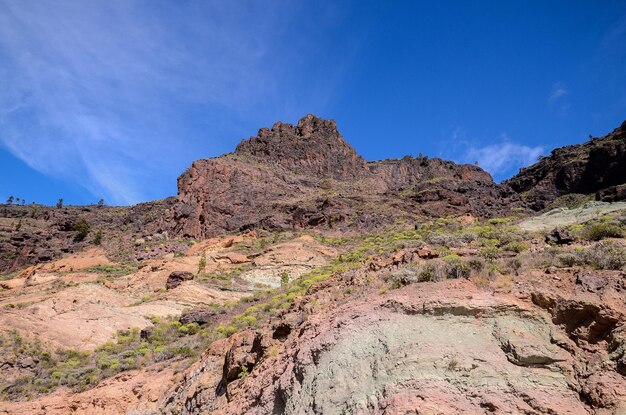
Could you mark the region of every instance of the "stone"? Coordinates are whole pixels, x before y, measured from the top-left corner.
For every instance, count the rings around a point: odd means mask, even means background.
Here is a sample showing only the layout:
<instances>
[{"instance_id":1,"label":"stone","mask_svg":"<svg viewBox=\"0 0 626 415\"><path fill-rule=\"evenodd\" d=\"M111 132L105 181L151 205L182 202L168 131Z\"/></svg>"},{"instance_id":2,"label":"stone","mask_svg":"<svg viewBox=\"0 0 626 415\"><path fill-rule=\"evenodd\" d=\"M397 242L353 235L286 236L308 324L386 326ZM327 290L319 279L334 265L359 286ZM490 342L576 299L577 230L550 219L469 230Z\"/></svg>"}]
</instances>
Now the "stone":
<instances>
[{"instance_id":1,"label":"stone","mask_svg":"<svg viewBox=\"0 0 626 415\"><path fill-rule=\"evenodd\" d=\"M431 259L439 257L438 253L431 248L427 246L423 246L417 250L417 254L420 258L425 259Z\"/></svg>"},{"instance_id":2,"label":"stone","mask_svg":"<svg viewBox=\"0 0 626 415\"><path fill-rule=\"evenodd\" d=\"M191 272L185 271L173 271L168 277L166 284L166 288L169 290L180 286L183 282L191 280L195 277Z\"/></svg>"},{"instance_id":3,"label":"stone","mask_svg":"<svg viewBox=\"0 0 626 415\"><path fill-rule=\"evenodd\" d=\"M575 238L573 234L567 230L562 228L555 228L546 236L545 241L553 243L559 245L563 245L570 244L574 242Z\"/></svg>"},{"instance_id":4,"label":"stone","mask_svg":"<svg viewBox=\"0 0 626 415\"><path fill-rule=\"evenodd\" d=\"M206 324L210 322L219 314L216 310L205 308L196 308L182 313L179 319L180 323L185 324L196 323L200 325Z\"/></svg>"},{"instance_id":5,"label":"stone","mask_svg":"<svg viewBox=\"0 0 626 415\"><path fill-rule=\"evenodd\" d=\"M590 292L597 292L606 286L607 286L608 282L602 275L598 275L593 273L581 272L576 275L576 284L580 285L586 290Z\"/></svg>"}]
</instances>

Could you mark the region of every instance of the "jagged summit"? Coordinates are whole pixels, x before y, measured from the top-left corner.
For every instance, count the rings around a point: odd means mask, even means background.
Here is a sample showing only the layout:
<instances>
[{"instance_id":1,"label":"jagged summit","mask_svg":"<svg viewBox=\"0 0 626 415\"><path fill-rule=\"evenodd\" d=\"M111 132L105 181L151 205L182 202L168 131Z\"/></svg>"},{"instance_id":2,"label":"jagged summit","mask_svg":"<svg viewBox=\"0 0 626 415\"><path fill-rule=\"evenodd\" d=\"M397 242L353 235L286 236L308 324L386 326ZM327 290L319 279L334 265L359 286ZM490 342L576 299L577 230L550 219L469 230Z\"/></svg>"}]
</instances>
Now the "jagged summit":
<instances>
[{"instance_id":1,"label":"jagged summit","mask_svg":"<svg viewBox=\"0 0 626 415\"><path fill-rule=\"evenodd\" d=\"M308 174L319 177L343 180L360 177L366 174L368 169L365 161L343 138L337 129L335 121L331 120L325 120L310 114L300 119L296 126L286 123L276 122L271 129L265 128L260 129L257 136L243 141L236 147L235 155L249 155L265 163L280 165L292 171L302 174Z\"/></svg>"}]
</instances>

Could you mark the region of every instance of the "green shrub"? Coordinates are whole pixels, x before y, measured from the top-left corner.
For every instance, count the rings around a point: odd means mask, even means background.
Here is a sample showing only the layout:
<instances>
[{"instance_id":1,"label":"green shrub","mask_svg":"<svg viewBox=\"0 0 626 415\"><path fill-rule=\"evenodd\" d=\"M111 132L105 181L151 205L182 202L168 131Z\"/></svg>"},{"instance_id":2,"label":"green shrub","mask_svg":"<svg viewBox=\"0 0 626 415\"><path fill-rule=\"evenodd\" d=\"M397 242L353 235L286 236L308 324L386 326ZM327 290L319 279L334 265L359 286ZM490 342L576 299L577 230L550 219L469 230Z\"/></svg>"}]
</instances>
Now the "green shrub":
<instances>
[{"instance_id":1,"label":"green shrub","mask_svg":"<svg viewBox=\"0 0 626 415\"><path fill-rule=\"evenodd\" d=\"M624 236L623 231L620 227L610 223L602 222L600 223L592 224L585 228L582 235L584 239L594 241L599 241L606 238L621 238Z\"/></svg>"},{"instance_id":2,"label":"green shrub","mask_svg":"<svg viewBox=\"0 0 626 415\"><path fill-rule=\"evenodd\" d=\"M467 263L471 270L478 272L481 272L484 268L484 261L478 258L471 258Z\"/></svg>"},{"instance_id":3,"label":"green shrub","mask_svg":"<svg viewBox=\"0 0 626 415\"><path fill-rule=\"evenodd\" d=\"M388 278L392 282L391 287L393 289L404 287L404 286L418 282L420 279L420 275L416 269L410 268L402 268L392 272Z\"/></svg>"},{"instance_id":4,"label":"green shrub","mask_svg":"<svg viewBox=\"0 0 626 415\"><path fill-rule=\"evenodd\" d=\"M136 267L132 265L116 264L105 264L89 267L86 271L99 274L103 274L111 277L128 275L136 271Z\"/></svg>"},{"instance_id":5,"label":"green shrub","mask_svg":"<svg viewBox=\"0 0 626 415\"><path fill-rule=\"evenodd\" d=\"M470 274L470 269L467 263L463 262L457 255L453 254L443 258L444 262L444 270L446 278L452 279L465 278L469 278Z\"/></svg>"},{"instance_id":6,"label":"green shrub","mask_svg":"<svg viewBox=\"0 0 626 415\"><path fill-rule=\"evenodd\" d=\"M79 242L84 240L88 234L90 229L90 225L84 220L79 220L81 221L78 221L73 224L73 228L77 233L74 238L74 242Z\"/></svg>"},{"instance_id":7,"label":"green shrub","mask_svg":"<svg viewBox=\"0 0 626 415\"><path fill-rule=\"evenodd\" d=\"M426 264L422 269L418 275L418 282L423 282L432 281L436 280L437 276L437 270L434 264Z\"/></svg>"},{"instance_id":8,"label":"green shrub","mask_svg":"<svg viewBox=\"0 0 626 415\"><path fill-rule=\"evenodd\" d=\"M585 263L599 269L620 270L626 268L626 249L621 245L612 241L603 241L582 252L582 257Z\"/></svg>"},{"instance_id":9,"label":"green shrub","mask_svg":"<svg viewBox=\"0 0 626 415\"><path fill-rule=\"evenodd\" d=\"M483 248L479 251L479 255L484 258L488 260L492 261L500 257L501 256L501 252L499 248L495 247L491 246L493 247L487 247Z\"/></svg>"},{"instance_id":10,"label":"green shrub","mask_svg":"<svg viewBox=\"0 0 626 415\"><path fill-rule=\"evenodd\" d=\"M244 378L249 374L249 370L247 366L245 365L240 369L242 370L238 373L237 378L240 379Z\"/></svg>"},{"instance_id":11,"label":"green shrub","mask_svg":"<svg viewBox=\"0 0 626 415\"><path fill-rule=\"evenodd\" d=\"M199 275L205 272L207 263L206 256L206 251L203 251L199 261L197 274Z\"/></svg>"},{"instance_id":12,"label":"green shrub","mask_svg":"<svg viewBox=\"0 0 626 415\"><path fill-rule=\"evenodd\" d=\"M566 253L561 253L556 256L556 259L561 266L566 267L571 267L573 266L582 264L584 261L581 260L580 256L572 252L564 252Z\"/></svg>"},{"instance_id":13,"label":"green shrub","mask_svg":"<svg viewBox=\"0 0 626 415\"><path fill-rule=\"evenodd\" d=\"M93 242L95 246L96 245L101 245L102 239L102 232L103 231L99 230L97 231L96 231Z\"/></svg>"},{"instance_id":14,"label":"green shrub","mask_svg":"<svg viewBox=\"0 0 626 415\"><path fill-rule=\"evenodd\" d=\"M510 242L502 248L506 251L512 252L519 253L523 252L529 249L529 245L527 243L523 242Z\"/></svg>"},{"instance_id":15,"label":"green shrub","mask_svg":"<svg viewBox=\"0 0 626 415\"><path fill-rule=\"evenodd\" d=\"M517 275L522 266L522 261L518 258L512 258L507 261L507 267Z\"/></svg>"}]
</instances>

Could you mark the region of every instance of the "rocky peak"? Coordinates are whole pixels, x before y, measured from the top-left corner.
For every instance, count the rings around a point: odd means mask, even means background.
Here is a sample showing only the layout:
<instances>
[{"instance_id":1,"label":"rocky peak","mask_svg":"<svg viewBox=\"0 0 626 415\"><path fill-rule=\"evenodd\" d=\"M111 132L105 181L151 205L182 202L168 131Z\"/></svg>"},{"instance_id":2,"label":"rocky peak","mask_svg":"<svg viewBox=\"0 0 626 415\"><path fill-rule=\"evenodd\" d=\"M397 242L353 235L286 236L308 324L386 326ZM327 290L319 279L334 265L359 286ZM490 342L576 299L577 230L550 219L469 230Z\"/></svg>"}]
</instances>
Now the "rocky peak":
<instances>
[{"instance_id":1,"label":"rocky peak","mask_svg":"<svg viewBox=\"0 0 626 415\"><path fill-rule=\"evenodd\" d=\"M366 163L343 138L337 129L335 121L322 119L310 114L300 119L296 126L286 123L278 122L273 125L271 129L265 128L260 129L257 136L244 140L237 146L235 154L244 157L252 157L261 163L280 166L298 174L311 175L321 178L332 178L338 180L344 180L364 176L368 171Z\"/></svg>"},{"instance_id":2,"label":"rocky peak","mask_svg":"<svg viewBox=\"0 0 626 415\"><path fill-rule=\"evenodd\" d=\"M256 136L241 142L234 153L215 158L198 160L178 178L179 202L166 220L173 234L203 238L226 232L260 228L276 231L297 230L307 228L325 228L337 230L373 230L401 221L410 221L420 216L438 216L471 214L475 216L490 216L507 211L518 204L519 197L506 188L495 184L490 175L478 167L425 157L367 162L344 140L333 121L307 115L295 125L279 122L270 129L262 128Z\"/></svg>"}]
</instances>

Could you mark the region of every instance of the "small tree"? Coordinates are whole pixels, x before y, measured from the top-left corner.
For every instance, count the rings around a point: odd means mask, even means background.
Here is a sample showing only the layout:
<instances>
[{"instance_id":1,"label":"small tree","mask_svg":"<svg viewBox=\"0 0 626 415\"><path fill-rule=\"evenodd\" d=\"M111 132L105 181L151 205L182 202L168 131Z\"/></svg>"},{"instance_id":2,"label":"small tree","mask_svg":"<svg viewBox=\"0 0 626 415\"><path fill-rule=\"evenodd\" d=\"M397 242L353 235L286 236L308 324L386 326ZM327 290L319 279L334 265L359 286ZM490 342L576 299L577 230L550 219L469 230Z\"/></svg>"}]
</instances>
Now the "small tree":
<instances>
[{"instance_id":1,"label":"small tree","mask_svg":"<svg viewBox=\"0 0 626 415\"><path fill-rule=\"evenodd\" d=\"M97 205L99 207L103 207L105 204L104 199L101 198L98 202Z\"/></svg>"},{"instance_id":2,"label":"small tree","mask_svg":"<svg viewBox=\"0 0 626 415\"><path fill-rule=\"evenodd\" d=\"M63 198L60 198L57 203L56 206L58 208L62 208L63 206Z\"/></svg>"},{"instance_id":3,"label":"small tree","mask_svg":"<svg viewBox=\"0 0 626 415\"><path fill-rule=\"evenodd\" d=\"M10 205L11 204L12 204L14 200L14 196L10 195L12 196L9 196L6 202L6 203Z\"/></svg>"},{"instance_id":4,"label":"small tree","mask_svg":"<svg viewBox=\"0 0 626 415\"><path fill-rule=\"evenodd\" d=\"M93 241L94 245L101 245L102 239L102 232L101 230L97 230L95 234L94 239Z\"/></svg>"},{"instance_id":5,"label":"small tree","mask_svg":"<svg viewBox=\"0 0 626 415\"><path fill-rule=\"evenodd\" d=\"M75 223L74 222L73 229L78 232L74 238L74 241L77 242L83 241L85 239L89 232L90 226L85 220L81 220Z\"/></svg>"},{"instance_id":6,"label":"small tree","mask_svg":"<svg viewBox=\"0 0 626 415\"><path fill-rule=\"evenodd\" d=\"M282 287L286 286L289 282L289 274L285 271L284 271L280 273L280 277L281 285Z\"/></svg>"}]
</instances>

